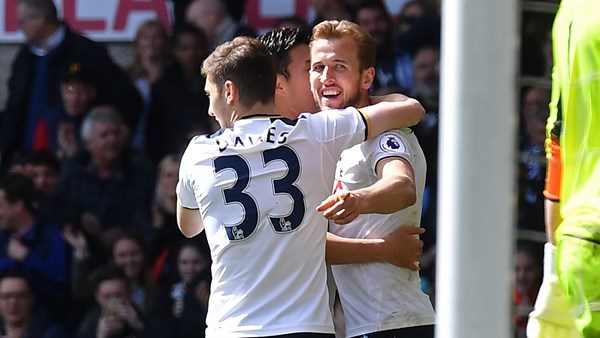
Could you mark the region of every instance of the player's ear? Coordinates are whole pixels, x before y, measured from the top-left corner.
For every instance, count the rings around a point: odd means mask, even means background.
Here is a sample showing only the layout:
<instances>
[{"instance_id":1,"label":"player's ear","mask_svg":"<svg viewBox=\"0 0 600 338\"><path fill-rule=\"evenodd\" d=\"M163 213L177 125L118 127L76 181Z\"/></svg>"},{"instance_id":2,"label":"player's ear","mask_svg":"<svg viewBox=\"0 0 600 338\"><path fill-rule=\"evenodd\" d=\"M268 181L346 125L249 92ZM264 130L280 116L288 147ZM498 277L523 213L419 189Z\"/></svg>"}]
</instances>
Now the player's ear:
<instances>
[{"instance_id":1,"label":"player's ear","mask_svg":"<svg viewBox=\"0 0 600 338\"><path fill-rule=\"evenodd\" d=\"M284 85L286 80L284 76L280 74L277 74L276 86L275 91L276 94L286 94L285 85Z\"/></svg>"},{"instance_id":2,"label":"player's ear","mask_svg":"<svg viewBox=\"0 0 600 338\"><path fill-rule=\"evenodd\" d=\"M237 86L232 81L228 80L224 82L224 96L228 105L233 105L237 99L238 92L237 91Z\"/></svg>"},{"instance_id":3,"label":"player's ear","mask_svg":"<svg viewBox=\"0 0 600 338\"><path fill-rule=\"evenodd\" d=\"M375 71L374 67L369 67L362 72L362 77L361 84L364 90L365 89L370 89L373 83L375 75Z\"/></svg>"}]
</instances>

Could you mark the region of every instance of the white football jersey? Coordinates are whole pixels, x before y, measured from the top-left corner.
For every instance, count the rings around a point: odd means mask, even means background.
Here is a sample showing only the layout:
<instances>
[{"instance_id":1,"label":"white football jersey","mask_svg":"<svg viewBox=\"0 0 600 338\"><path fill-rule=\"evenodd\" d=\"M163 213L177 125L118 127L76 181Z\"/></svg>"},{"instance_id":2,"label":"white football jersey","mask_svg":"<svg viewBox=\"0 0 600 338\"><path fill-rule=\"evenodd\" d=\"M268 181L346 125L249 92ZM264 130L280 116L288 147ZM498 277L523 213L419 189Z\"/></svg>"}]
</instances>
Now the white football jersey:
<instances>
[{"instance_id":1,"label":"white football jersey","mask_svg":"<svg viewBox=\"0 0 600 338\"><path fill-rule=\"evenodd\" d=\"M183 207L193 209L199 208L213 259L211 293L209 300L206 337L248 337L267 336L298 332L333 333L334 329L329 309L326 284L325 249L327 222L314 208L329 195L334 177L335 164L343 150L364 141L367 127L364 116L354 108L314 114L304 114L294 121L264 117L254 117L243 119L211 136L200 136L193 139L182 157L178 187L178 200Z\"/></svg>"},{"instance_id":2,"label":"white football jersey","mask_svg":"<svg viewBox=\"0 0 600 338\"><path fill-rule=\"evenodd\" d=\"M428 296L422 292L418 273L382 261L377 263L333 265L332 270L344 312L347 336L355 336L363 334L399 328L435 324L435 314ZM334 189L353 190L370 186L378 180L376 172L377 163L383 159L391 157L403 158L411 164L414 171L417 196L417 202L412 206L391 214L361 214L349 224L340 225L330 222L329 228L332 233L348 238L382 238L404 225L420 226L422 200L425 183L426 167L425 157L414 133L409 128L387 132L374 139L355 146L343 152L337 165Z\"/></svg>"}]
</instances>

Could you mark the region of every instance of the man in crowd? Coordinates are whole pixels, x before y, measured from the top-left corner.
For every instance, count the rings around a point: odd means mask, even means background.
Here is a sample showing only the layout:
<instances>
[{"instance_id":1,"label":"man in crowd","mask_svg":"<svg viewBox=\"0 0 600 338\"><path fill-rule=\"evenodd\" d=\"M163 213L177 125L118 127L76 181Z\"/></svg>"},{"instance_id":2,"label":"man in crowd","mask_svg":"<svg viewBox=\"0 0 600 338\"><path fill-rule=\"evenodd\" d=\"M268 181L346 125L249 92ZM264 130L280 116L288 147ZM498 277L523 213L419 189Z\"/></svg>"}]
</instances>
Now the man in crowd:
<instances>
[{"instance_id":1,"label":"man in crowd","mask_svg":"<svg viewBox=\"0 0 600 338\"><path fill-rule=\"evenodd\" d=\"M19 0L17 4L17 19L21 30L25 36L25 42L19 51L12 65L12 71L8 83L8 100L2 116L2 128L0 132L0 162L4 167L9 164L14 154L31 150L56 150L56 132L59 123L66 114L60 109L60 81L68 72L73 63L87 64L97 85L97 101L116 105L123 114L130 128L135 125L142 108L141 98L127 76L111 59L103 46L71 31L67 24L59 20L56 7L52 0Z\"/></svg>"},{"instance_id":2,"label":"man in crowd","mask_svg":"<svg viewBox=\"0 0 600 338\"><path fill-rule=\"evenodd\" d=\"M23 273L32 284L32 290L43 309L49 313L56 314L58 305L66 299L69 289L69 264L70 252L67 244L62 237L58 226L43 221L38 218L34 206L36 193L34 184L30 179L18 174L8 174L0 179L0 272L14 270Z\"/></svg>"}]
</instances>

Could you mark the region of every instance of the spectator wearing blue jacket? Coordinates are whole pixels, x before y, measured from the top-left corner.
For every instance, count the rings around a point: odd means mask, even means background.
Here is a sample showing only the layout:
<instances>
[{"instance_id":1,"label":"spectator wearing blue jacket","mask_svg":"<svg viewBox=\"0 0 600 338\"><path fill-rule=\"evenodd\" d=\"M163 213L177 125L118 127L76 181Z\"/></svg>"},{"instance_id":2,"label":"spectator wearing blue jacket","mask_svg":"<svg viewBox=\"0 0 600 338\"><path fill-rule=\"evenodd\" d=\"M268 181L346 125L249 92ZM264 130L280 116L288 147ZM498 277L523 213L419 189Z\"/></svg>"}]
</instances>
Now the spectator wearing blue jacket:
<instances>
[{"instance_id":1,"label":"spectator wearing blue jacket","mask_svg":"<svg viewBox=\"0 0 600 338\"><path fill-rule=\"evenodd\" d=\"M34 195L36 196L34 185L29 179L18 174L9 174L0 179L0 273L9 270L20 271L31 282L31 286L36 298L48 312L60 315L57 310L68 294L69 288L69 270L70 250L60 233L59 227L38 220L36 216Z\"/></svg>"}]
</instances>

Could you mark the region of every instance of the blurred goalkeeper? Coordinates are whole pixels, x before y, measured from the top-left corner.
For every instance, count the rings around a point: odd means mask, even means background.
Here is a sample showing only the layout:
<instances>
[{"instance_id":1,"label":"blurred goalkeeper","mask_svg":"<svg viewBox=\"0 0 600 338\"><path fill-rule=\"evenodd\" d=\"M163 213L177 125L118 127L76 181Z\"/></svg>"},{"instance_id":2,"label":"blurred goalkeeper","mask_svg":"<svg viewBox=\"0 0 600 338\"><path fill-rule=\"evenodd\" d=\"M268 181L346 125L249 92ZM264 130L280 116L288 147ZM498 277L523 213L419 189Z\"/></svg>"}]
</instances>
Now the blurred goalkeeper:
<instances>
[{"instance_id":1,"label":"blurred goalkeeper","mask_svg":"<svg viewBox=\"0 0 600 338\"><path fill-rule=\"evenodd\" d=\"M533 311L530 316L527 332L529 338L541 338L600 337L600 19L600 8L596 0L562 0L553 25L553 45L554 65L552 81L552 97L547 128L546 150L548 159L548 170L545 194L548 243L545 247L544 280ZM561 119L562 125L556 124Z\"/></svg>"}]
</instances>

